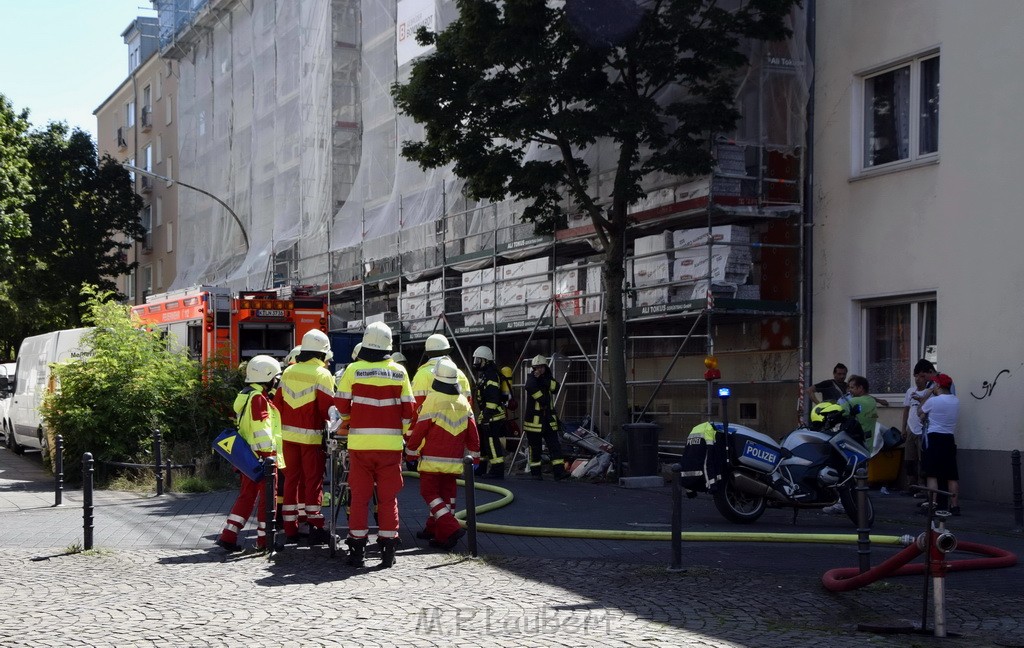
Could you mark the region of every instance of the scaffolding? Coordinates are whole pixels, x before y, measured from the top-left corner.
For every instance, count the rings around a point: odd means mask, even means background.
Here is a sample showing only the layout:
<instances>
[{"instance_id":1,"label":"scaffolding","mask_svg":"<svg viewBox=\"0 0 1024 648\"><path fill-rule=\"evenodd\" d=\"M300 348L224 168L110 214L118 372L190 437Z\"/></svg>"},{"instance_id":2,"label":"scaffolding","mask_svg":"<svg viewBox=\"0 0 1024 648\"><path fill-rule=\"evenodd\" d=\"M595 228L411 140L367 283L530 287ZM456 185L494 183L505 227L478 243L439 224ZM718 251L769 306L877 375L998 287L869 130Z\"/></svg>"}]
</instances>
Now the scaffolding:
<instances>
[{"instance_id":1,"label":"scaffolding","mask_svg":"<svg viewBox=\"0 0 1024 648\"><path fill-rule=\"evenodd\" d=\"M539 235L517 219L523 206L515 202L477 203L465 199L462 182L447 168L425 171L398 155L401 142L421 138L421 128L395 110L390 86L406 80L416 56L425 52L410 36L417 24L440 32L456 17L456 4L439 0L310 0L299 3L264 0L158 0L162 55L181 61L178 108L181 178L225 196L245 219L252 247L246 254L238 230L194 199L180 206L178 286L215 282L236 287L273 283L311 285L330 298L331 330L356 332L372 321L385 321L401 332L401 346L414 351L441 321L453 338L492 345L504 359L557 351L575 359L566 386L565 417L577 420L594 411L596 424L607 427L600 252L592 224L566 204L568 226L552 235ZM780 43L749 43L749 65L737 81L737 102L743 117L736 129L713 142L717 167L708 177L684 179L656 173L644 179L647 197L630 208L625 315L628 329L629 389L634 415L653 419L681 435L716 407L703 378L703 356L714 351L721 359L723 375L733 383L742 422L780 428L792 422L802 360L803 149L811 65L806 53L802 9L791 14L792 38ZM601 201L611 196L613 143L602 142L585 152L594 172L589 191ZM551 155L550 151L530 150L527 157Z\"/></svg>"}]
</instances>

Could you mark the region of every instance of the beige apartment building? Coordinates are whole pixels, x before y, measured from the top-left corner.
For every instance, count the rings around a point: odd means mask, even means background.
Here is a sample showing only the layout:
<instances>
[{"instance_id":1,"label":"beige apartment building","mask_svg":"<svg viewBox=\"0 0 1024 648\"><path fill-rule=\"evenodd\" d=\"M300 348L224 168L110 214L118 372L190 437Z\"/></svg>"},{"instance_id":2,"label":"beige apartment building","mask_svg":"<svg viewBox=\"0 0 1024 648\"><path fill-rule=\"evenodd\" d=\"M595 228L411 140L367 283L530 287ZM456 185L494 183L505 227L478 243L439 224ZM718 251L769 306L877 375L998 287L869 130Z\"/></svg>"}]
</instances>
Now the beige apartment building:
<instances>
[{"instance_id":1,"label":"beige apartment building","mask_svg":"<svg viewBox=\"0 0 1024 648\"><path fill-rule=\"evenodd\" d=\"M100 156L109 155L119 161L153 173L161 178L134 173L135 188L145 204L140 217L147 231L144 241L136 242L129 254L129 262L137 261L139 265L131 274L118 278L118 286L130 304L144 303L147 295L166 290L173 282L176 272L177 185L167 180L176 177L177 170L175 162L177 147L176 103L178 63L159 57L157 18L138 17L123 31L122 36L128 48L128 74L124 81L94 112L97 119L97 148Z\"/></svg>"}]
</instances>

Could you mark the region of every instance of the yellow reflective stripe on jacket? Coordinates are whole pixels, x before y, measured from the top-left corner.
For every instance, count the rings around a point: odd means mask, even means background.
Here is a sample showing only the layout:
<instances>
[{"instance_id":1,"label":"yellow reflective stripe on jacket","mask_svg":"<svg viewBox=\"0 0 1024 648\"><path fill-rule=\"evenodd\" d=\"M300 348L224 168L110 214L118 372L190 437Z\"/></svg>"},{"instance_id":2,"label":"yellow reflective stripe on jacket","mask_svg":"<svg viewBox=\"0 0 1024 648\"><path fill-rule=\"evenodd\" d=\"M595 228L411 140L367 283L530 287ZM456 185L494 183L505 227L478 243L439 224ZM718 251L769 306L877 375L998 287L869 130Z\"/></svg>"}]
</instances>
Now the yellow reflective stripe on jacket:
<instances>
[{"instance_id":1,"label":"yellow reflective stripe on jacket","mask_svg":"<svg viewBox=\"0 0 1024 648\"><path fill-rule=\"evenodd\" d=\"M417 462L417 467L419 471L433 473L460 474L464 471L463 458L458 458L438 457L425 455Z\"/></svg>"},{"instance_id":2,"label":"yellow reflective stripe on jacket","mask_svg":"<svg viewBox=\"0 0 1024 648\"><path fill-rule=\"evenodd\" d=\"M425 397L431 392L434 378L434 373L437 364L444 356L428 359L417 371L412 380L412 388L414 397ZM469 397L471 393L471 386L468 378L461 369L457 369L457 383L461 393Z\"/></svg>"},{"instance_id":3,"label":"yellow reflective stripe on jacket","mask_svg":"<svg viewBox=\"0 0 1024 648\"><path fill-rule=\"evenodd\" d=\"M333 398L334 394L333 388L334 384L333 378L326 372L322 375L318 370L323 367L322 363L316 362L302 362L288 367L282 376L280 390L286 404L293 409L298 409L314 401L318 390ZM327 376L326 383L322 376Z\"/></svg>"},{"instance_id":4,"label":"yellow reflective stripe on jacket","mask_svg":"<svg viewBox=\"0 0 1024 648\"><path fill-rule=\"evenodd\" d=\"M392 450L401 451L404 446L404 437L402 429L378 428L353 428L349 431L347 444L349 450Z\"/></svg>"}]
</instances>

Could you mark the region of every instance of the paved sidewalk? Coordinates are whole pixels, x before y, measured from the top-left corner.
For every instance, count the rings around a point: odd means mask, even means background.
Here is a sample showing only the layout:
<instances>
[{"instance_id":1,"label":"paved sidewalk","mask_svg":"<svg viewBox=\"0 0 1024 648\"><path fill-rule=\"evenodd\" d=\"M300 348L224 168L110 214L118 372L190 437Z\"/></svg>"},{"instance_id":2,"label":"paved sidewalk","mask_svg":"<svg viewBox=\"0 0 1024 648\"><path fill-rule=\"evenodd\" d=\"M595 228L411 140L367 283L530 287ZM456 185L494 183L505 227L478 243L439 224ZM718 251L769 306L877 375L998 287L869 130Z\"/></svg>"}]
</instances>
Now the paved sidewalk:
<instances>
[{"instance_id":1,"label":"paved sidewalk","mask_svg":"<svg viewBox=\"0 0 1024 648\"><path fill-rule=\"evenodd\" d=\"M290 548L272 561L260 554L226 555L212 545L236 493L150 497L104 492L96 493L95 552L65 555L65 549L82 541L81 493L65 492L65 506L53 508L52 477L38 468L38 459L0 452L0 595L6 609L0 617L0 646L410 645L565 646L1024 646L1022 568L953 573L947 579L948 628L962 636L943 640L921 635L880 635L856 631L858 623L886 625L921 621L923 578L892 578L850 593L829 593L819 580L826 569L858 564L855 545L829 545L701 542L684 544L684 573L668 572L671 554L668 542L550 538L480 534L481 559L434 552L412 537L426 516L413 479L401 494L403 546L395 569L379 571L372 553L366 570L351 570L321 547ZM501 483L517 497L510 506L481 515L479 521L527 526L668 531L671 499L668 487L636 490L603 484L537 482L515 479ZM723 522L707 497L684 501L685 531L854 533L849 520L815 511L801 512L793 526L791 511L770 511L755 525L740 527ZM1010 508L965 501L963 518L954 518L957 536L1024 553L1024 539L1015 531ZM877 534L899 535L922 531L925 518L913 514L913 498L874 494ZM871 559L875 565L897 550L876 545ZM496 496L480 492L478 505Z\"/></svg>"}]
</instances>

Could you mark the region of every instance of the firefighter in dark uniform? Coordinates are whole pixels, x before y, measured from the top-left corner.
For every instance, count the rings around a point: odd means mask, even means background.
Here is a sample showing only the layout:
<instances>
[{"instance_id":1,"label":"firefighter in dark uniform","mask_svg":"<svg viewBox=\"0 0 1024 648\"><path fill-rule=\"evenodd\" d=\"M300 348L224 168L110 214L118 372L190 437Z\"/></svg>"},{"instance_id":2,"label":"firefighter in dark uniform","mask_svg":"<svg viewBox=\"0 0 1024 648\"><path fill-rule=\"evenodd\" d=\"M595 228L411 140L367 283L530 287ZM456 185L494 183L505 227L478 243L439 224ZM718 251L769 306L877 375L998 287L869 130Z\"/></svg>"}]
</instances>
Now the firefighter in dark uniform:
<instances>
[{"instance_id":1,"label":"firefighter in dark uniform","mask_svg":"<svg viewBox=\"0 0 1024 648\"><path fill-rule=\"evenodd\" d=\"M532 371L525 384L526 398L523 427L530 447L529 465L532 478L538 480L542 480L542 456L543 444L547 445L555 480L559 481L567 477L558 434L560 428L554 408L554 401L559 385L550 372L548 358L538 354L531 362Z\"/></svg>"},{"instance_id":2,"label":"firefighter in dark uniform","mask_svg":"<svg viewBox=\"0 0 1024 648\"><path fill-rule=\"evenodd\" d=\"M488 346L480 346L473 352L473 365L476 371L475 384L477 393L475 401L480 408L479 423L483 460L487 462L487 470L482 476L497 479L504 479L504 440L506 429L506 407L510 394L507 387L507 381L503 380L494 361L493 351Z\"/></svg>"}]
</instances>

